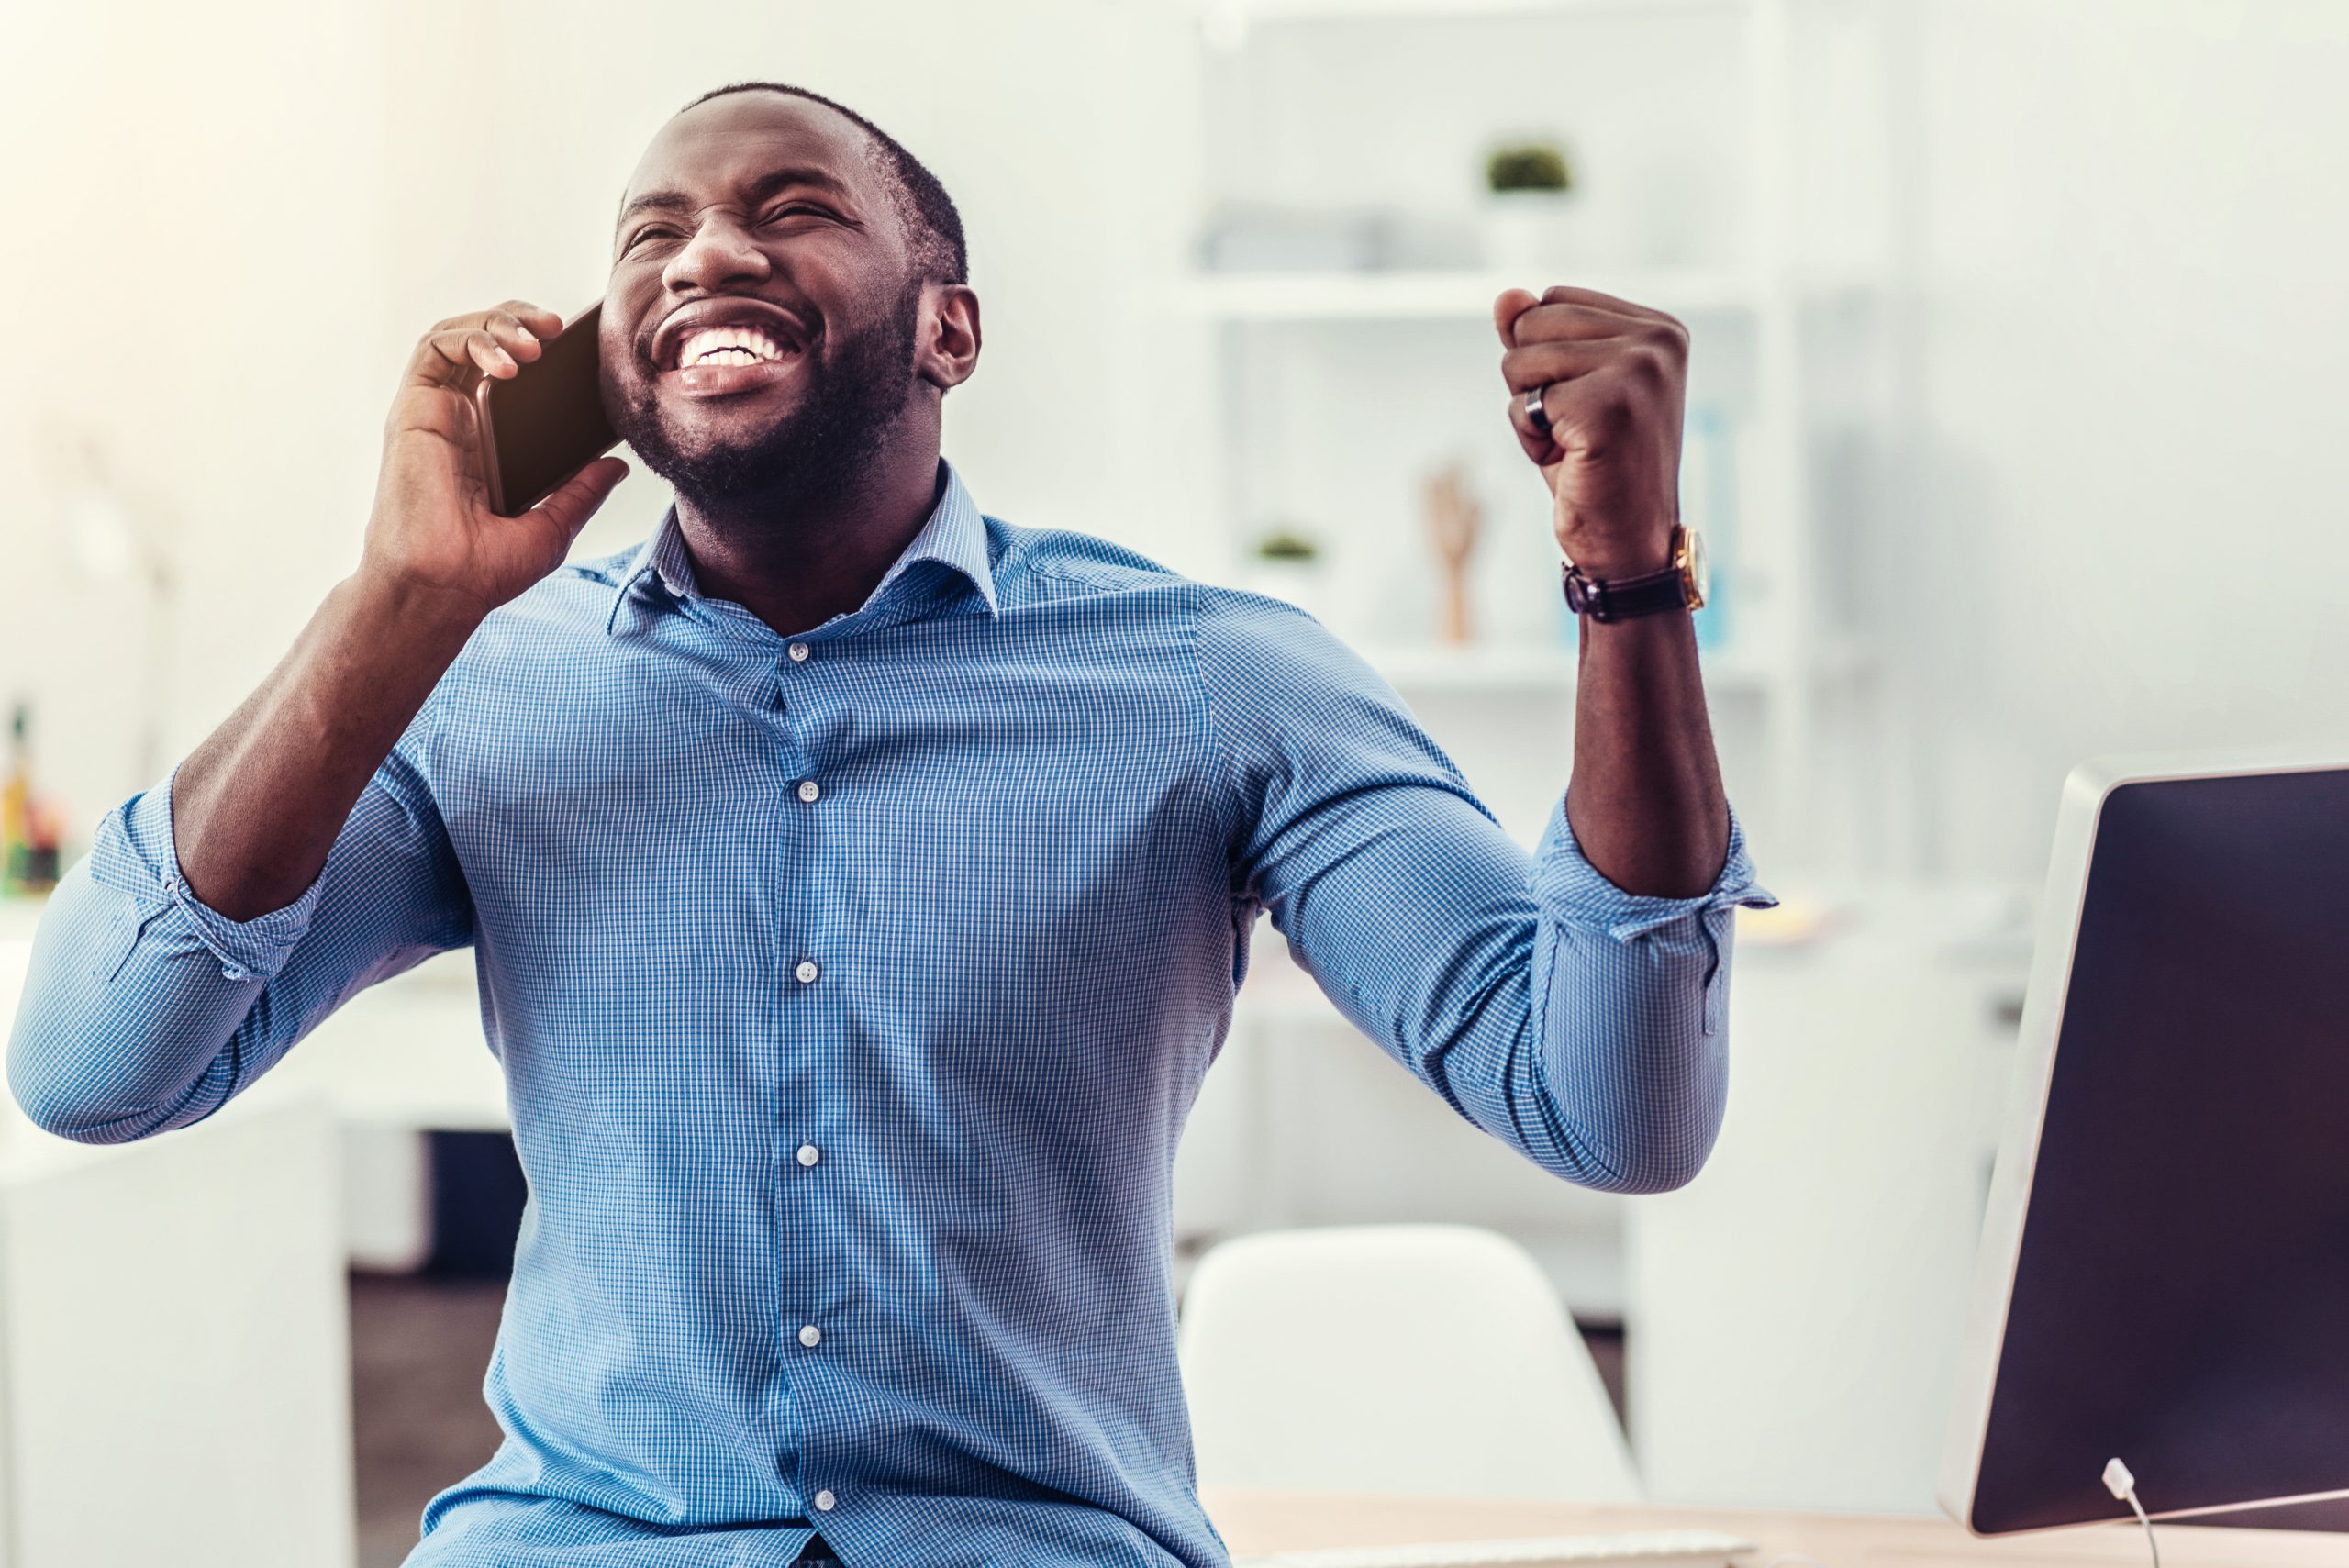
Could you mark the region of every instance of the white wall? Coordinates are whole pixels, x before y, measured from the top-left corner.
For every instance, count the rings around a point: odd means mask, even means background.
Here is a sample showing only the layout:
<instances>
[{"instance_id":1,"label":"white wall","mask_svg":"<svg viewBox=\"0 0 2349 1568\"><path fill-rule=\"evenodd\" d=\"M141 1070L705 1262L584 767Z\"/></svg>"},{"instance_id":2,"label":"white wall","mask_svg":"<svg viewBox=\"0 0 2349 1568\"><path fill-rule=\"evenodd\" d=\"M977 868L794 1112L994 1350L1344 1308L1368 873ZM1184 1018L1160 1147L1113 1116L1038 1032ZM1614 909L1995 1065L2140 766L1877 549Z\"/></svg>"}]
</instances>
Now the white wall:
<instances>
[{"instance_id":1,"label":"white wall","mask_svg":"<svg viewBox=\"0 0 2349 1568\"><path fill-rule=\"evenodd\" d=\"M184 613L161 651L180 745L200 736L255 682L351 556L368 500L389 372L378 317L394 268L381 206L383 136L372 10L285 0L238 0L219 7L9 6L0 61L0 201L9 237L0 250L0 298L6 301L0 395L0 544L9 584L0 611L0 701L21 692L36 699L46 779L72 803L76 833L139 781L133 693L155 630L135 586L105 584L77 570L62 528L89 450L126 507L172 540Z\"/></svg>"},{"instance_id":2,"label":"white wall","mask_svg":"<svg viewBox=\"0 0 2349 1568\"><path fill-rule=\"evenodd\" d=\"M2080 756L2112 750L2295 740L2349 747L2349 622L2339 599L2348 559L2349 294L2340 285L2349 221L2349 7L2321 0L1939 0L1919 8L1909 240L1916 255L1916 408L1878 558L1887 640L1920 769L1920 862L1951 873L2038 877L2063 772Z\"/></svg>"}]
</instances>

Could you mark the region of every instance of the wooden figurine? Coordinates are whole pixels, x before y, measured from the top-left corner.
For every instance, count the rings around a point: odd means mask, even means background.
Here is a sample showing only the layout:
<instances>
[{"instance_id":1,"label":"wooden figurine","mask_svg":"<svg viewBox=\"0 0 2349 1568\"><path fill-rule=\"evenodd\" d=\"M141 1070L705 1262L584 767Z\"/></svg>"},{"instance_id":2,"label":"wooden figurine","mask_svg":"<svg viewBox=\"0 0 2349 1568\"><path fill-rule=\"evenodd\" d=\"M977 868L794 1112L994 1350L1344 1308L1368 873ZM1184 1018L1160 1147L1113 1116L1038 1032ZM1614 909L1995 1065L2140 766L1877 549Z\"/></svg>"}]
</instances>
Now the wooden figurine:
<instances>
[{"instance_id":1,"label":"wooden figurine","mask_svg":"<svg viewBox=\"0 0 2349 1568\"><path fill-rule=\"evenodd\" d=\"M1442 595L1439 607L1438 632L1441 640L1456 645L1468 644L1474 638L1466 569L1481 528L1484 508L1467 486L1465 463L1454 458L1429 479L1425 489L1431 538L1443 574Z\"/></svg>"}]
</instances>

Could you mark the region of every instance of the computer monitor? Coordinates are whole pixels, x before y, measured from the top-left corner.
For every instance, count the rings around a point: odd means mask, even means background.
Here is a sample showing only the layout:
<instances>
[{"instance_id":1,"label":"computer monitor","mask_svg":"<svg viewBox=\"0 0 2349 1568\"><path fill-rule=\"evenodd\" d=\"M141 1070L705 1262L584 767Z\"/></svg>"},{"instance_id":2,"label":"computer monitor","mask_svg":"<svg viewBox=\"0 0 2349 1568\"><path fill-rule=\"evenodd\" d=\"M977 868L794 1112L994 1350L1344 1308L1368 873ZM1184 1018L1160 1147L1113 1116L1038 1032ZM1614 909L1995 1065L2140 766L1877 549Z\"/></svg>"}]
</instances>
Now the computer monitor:
<instances>
[{"instance_id":1,"label":"computer monitor","mask_svg":"<svg viewBox=\"0 0 2349 1568\"><path fill-rule=\"evenodd\" d=\"M2068 781L2060 811L2006 1131L1992 1183L1941 1493L1943 1507L1976 1533L1989 1534L2133 1518L2099 1479L2109 1460L2122 1459L2150 1515L2209 1522L2349 1529L2349 751L2329 760L2131 760L2082 766Z\"/></svg>"}]
</instances>

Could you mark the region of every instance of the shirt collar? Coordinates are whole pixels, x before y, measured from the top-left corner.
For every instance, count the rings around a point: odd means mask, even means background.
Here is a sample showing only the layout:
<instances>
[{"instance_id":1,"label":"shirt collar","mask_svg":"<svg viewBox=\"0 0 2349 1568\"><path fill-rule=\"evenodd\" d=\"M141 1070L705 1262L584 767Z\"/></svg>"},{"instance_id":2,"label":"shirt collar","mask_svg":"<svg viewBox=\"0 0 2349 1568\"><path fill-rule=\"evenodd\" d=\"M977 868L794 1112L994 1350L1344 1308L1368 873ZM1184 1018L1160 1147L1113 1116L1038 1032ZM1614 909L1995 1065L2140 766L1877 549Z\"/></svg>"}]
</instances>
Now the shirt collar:
<instances>
[{"instance_id":1,"label":"shirt collar","mask_svg":"<svg viewBox=\"0 0 2349 1568\"><path fill-rule=\"evenodd\" d=\"M985 518L952 463L940 460L945 483L940 498L924 525L896 559L868 598L867 606L878 604L916 563L930 560L968 580L976 590L991 617L999 614ZM644 579L651 576L680 603L702 598L674 504L664 514L660 526L628 562L617 584L607 624L607 632L618 625L620 608Z\"/></svg>"},{"instance_id":2,"label":"shirt collar","mask_svg":"<svg viewBox=\"0 0 2349 1568\"><path fill-rule=\"evenodd\" d=\"M933 561L967 580L977 591L991 617L999 614L985 518L952 465L941 459L944 484L939 501L925 524L876 585L873 597L876 600L917 562Z\"/></svg>"}]
</instances>

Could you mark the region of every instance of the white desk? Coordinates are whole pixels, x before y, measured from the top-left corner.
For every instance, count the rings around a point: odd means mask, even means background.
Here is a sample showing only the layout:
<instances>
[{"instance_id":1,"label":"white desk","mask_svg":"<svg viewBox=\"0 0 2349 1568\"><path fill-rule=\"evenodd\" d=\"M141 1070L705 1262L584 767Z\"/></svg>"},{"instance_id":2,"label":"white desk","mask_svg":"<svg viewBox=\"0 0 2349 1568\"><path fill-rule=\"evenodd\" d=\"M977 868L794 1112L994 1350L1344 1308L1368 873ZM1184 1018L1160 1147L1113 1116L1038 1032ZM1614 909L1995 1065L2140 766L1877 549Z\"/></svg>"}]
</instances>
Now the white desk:
<instances>
[{"instance_id":1,"label":"white desk","mask_svg":"<svg viewBox=\"0 0 2349 1568\"><path fill-rule=\"evenodd\" d=\"M1717 1529L1753 1541L1760 1549L1749 1561L1761 1568L1786 1552L1804 1555L1827 1568L2141 1568L2149 1561L2143 1533L2134 1523L1988 1540L1974 1539L1955 1524L1938 1518L1742 1510L1596 1507L1386 1496L1271 1494L1210 1488L1202 1493L1208 1511L1235 1555L1290 1550L1665 1529ZM2349 1559L2349 1538L2326 1534L2160 1525L2161 1557L2168 1568L2335 1568Z\"/></svg>"},{"instance_id":2,"label":"white desk","mask_svg":"<svg viewBox=\"0 0 2349 1568\"><path fill-rule=\"evenodd\" d=\"M348 1311L339 1221L333 1118L322 1105L288 1094L278 1104L234 1104L200 1127L128 1145L86 1148L40 1132L8 1100L0 1121L0 1540L8 1568L337 1568L353 1558ZM0 938L0 1019L13 1020L28 943Z\"/></svg>"},{"instance_id":3,"label":"white desk","mask_svg":"<svg viewBox=\"0 0 2349 1568\"><path fill-rule=\"evenodd\" d=\"M1987 895L1920 890L1851 902L1842 923L1801 948L1741 944L1731 995L1730 1112L1707 1171L1687 1189L1633 1203L1627 1220L1631 1320L1627 1368L1635 1450L1649 1497L1660 1503L1920 1513L1931 1511L1992 1154L2014 1058L2014 1019L1998 1006L2021 995L2029 940Z\"/></svg>"},{"instance_id":4,"label":"white desk","mask_svg":"<svg viewBox=\"0 0 2349 1568\"><path fill-rule=\"evenodd\" d=\"M502 1073L485 1041L470 950L440 955L402 976L366 990L335 1012L250 1092L317 1094L328 1100L347 1125L365 1129L505 1131L511 1127Z\"/></svg>"}]
</instances>

